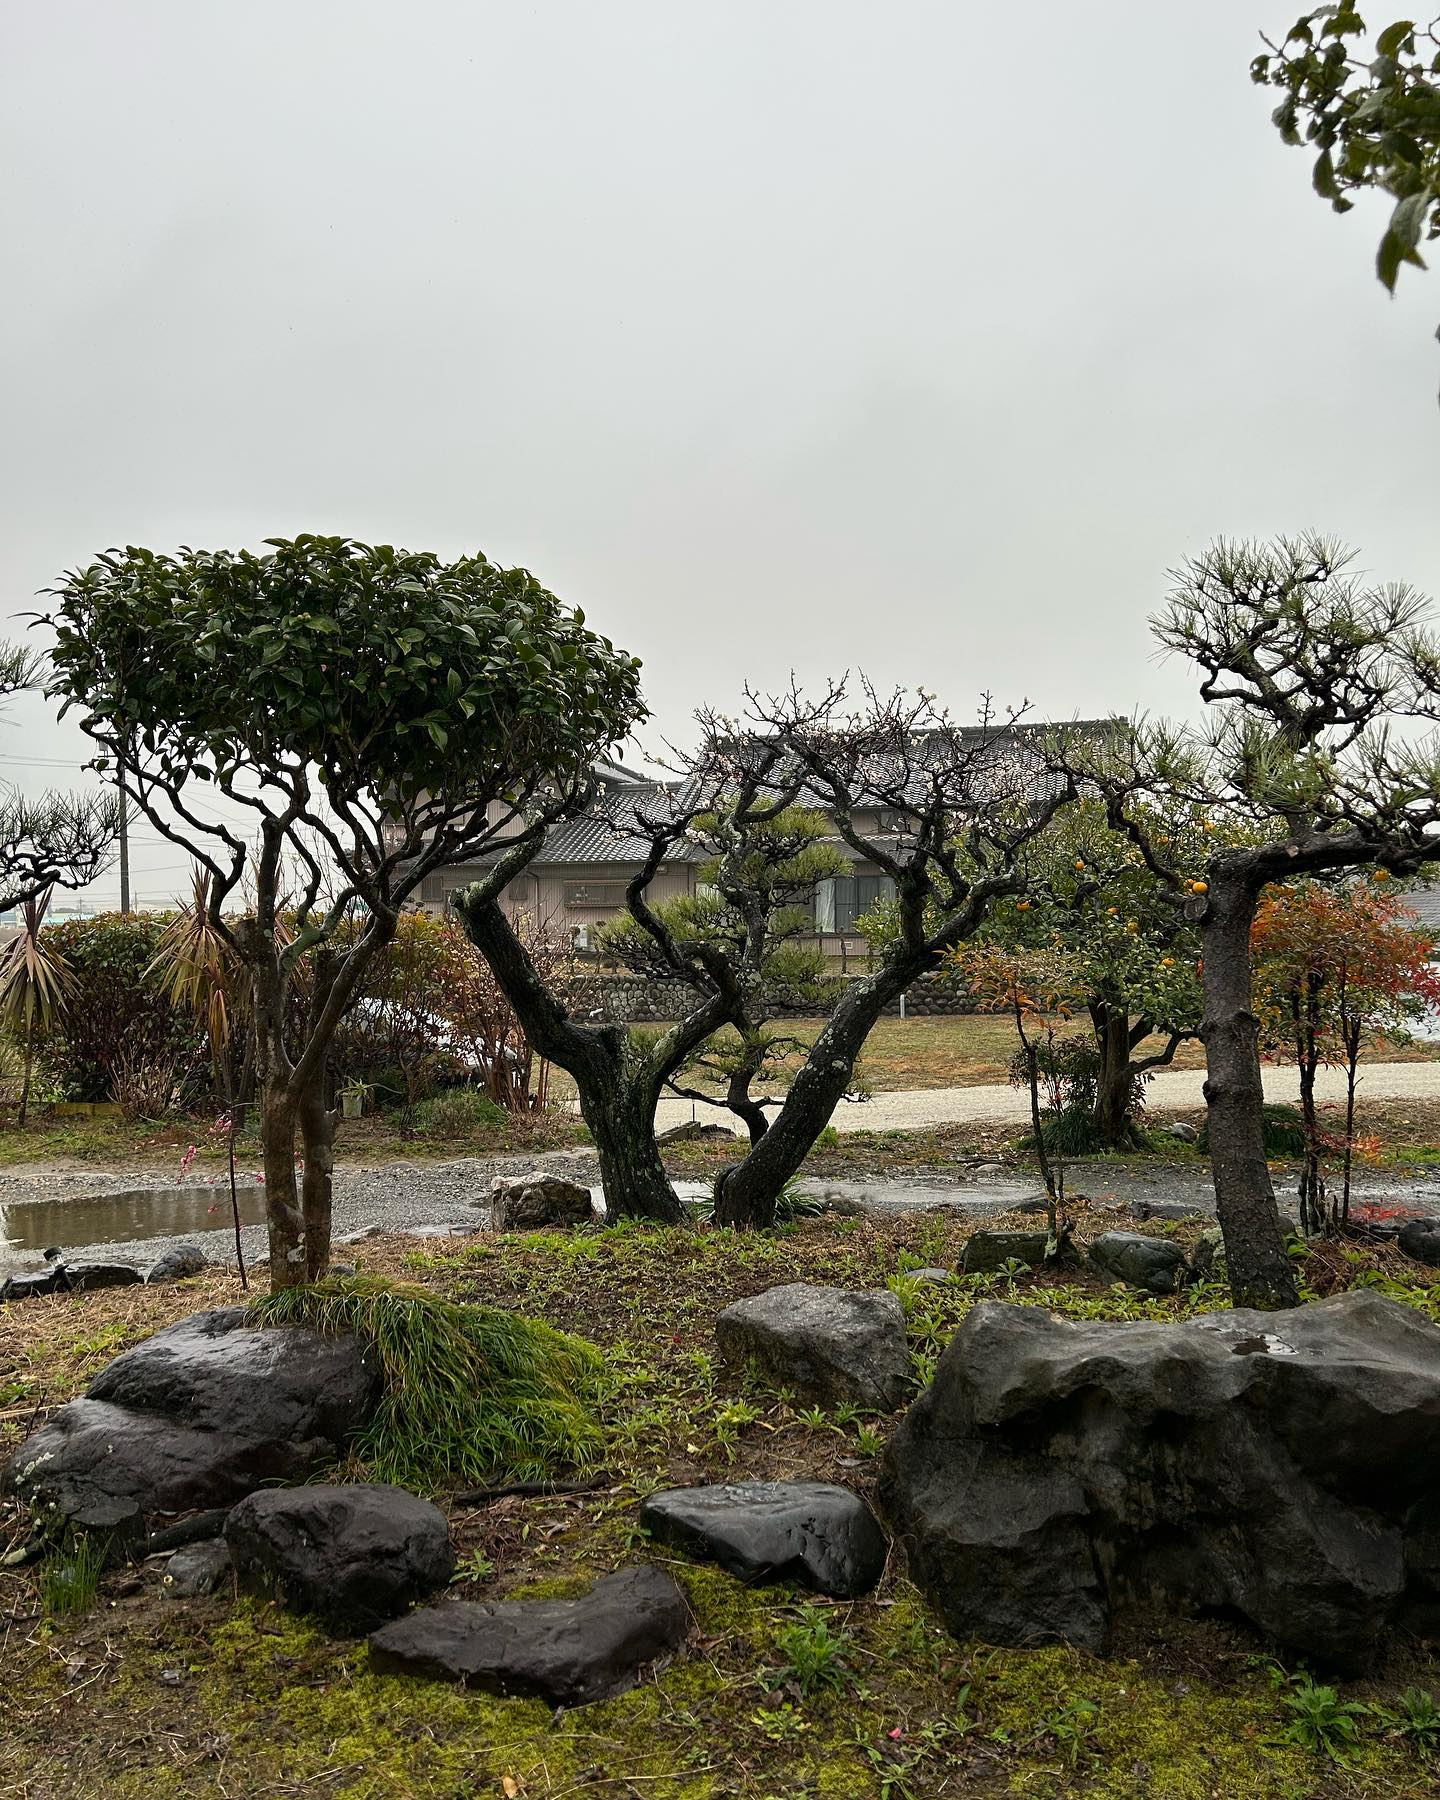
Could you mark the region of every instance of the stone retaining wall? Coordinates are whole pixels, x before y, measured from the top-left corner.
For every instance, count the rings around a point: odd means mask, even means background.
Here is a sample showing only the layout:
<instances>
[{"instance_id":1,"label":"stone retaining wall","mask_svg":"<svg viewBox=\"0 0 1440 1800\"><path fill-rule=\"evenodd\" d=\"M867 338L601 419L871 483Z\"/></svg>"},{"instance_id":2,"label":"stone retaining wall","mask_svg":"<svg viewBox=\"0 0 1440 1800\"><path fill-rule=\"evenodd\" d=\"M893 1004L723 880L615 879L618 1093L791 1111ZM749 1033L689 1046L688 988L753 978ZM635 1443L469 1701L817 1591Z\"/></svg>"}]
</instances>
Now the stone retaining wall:
<instances>
[{"instance_id":1,"label":"stone retaining wall","mask_svg":"<svg viewBox=\"0 0 1440 1800\"><path fill-rule=\"evenodd\" d=\"M611 1021L641 1024L667 1022L683 1016L693 999L692 991L682 983L650 980L639 976L599 973L587 979L571 1000L571 1011L578 1017L598 1016ZM953 1016L975 1011L969 992L946 975L934 974L920 977L907 992L905 1007L908 1016ZM778 1007L779 1014L805 1015L814 1009ZM890 1017L900 1013L898 1002L885 1009Z\"/></svg>"}]
</instances>

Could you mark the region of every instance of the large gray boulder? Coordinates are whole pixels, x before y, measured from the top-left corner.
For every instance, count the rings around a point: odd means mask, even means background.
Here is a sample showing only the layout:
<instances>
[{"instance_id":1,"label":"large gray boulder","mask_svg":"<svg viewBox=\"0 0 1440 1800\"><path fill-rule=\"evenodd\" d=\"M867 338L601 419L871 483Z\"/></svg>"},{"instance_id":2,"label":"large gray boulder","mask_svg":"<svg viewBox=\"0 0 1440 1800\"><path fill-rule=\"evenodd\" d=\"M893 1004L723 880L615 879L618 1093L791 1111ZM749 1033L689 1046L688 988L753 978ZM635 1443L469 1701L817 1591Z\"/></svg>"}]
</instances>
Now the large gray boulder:
<instances>
[{"instance_id":1,"label":"large gray boulder","mask_svg":"<svg viewBox=\"0 0 1440 1800\"><path fill-rule=\"evenodd\" d=\"M699 1560L712 1561L744 1581L758 1583L786 1581L836 1597L855 1597L872 1590L884 1572L888 1541L870 1509L858 1495L842 1485L811 1481L754 1481L701 1486L663 1491L648 1497L641 1510L641 1523L653 1539Z\"/></svg>"},{"instance_id":2,"label":"large gray boulder","mask_svg":"<svg viewBox=\"0 0 1440 1800\"><path fill-rule=\"evenodd\" d=\"M369 1640L371 1664L377 1671L450 1681L506 1696L538 1696L553 1706L574 1706L608 1698L633 1686L641 1667L680 1645L689 1630L689 1611L683 1594L671 1576L649 1565L626 1568L604 1577L579 1598L523 1601L486 1605L456 1600L417 1610L375 1632Z\"/></svg>"},{"instance_id":3,"label":"large gray boulder","mask_svg":"<svg viewBox=\"0 0 1440 1800\"><path fill-rule=\"evenodd\" d=\"M851 1403L870 1410L889 1411L901 1404L911 1383L903 1306L897 1296L888 1290L855 1292L795 1282L726 1306L716 1318L716 1341L723 1359L735 1365L749 1364L802 1399L824 1405Z\"/></svg>"},{"instance_id":4,"label":"large gray boulder","mask_svg":"<svg viewBox=\"0 0 1440 1800\"><path fill-rule=\"evenodd\" d=\"M324 1336L303 1326L255 1327L246 1308L232 1307L194 1314L123 1353L96 1376L84 1396L61 1408L14 1453L0 1474L0 1483L36 1506L55 1506L68 1517L100 1496L126 1500L143 1516L226 1505L266 1482L299 1480L340 1454L348 1438L364 1424L378 1395L378 1372L353 1336Z\"/></svg>"},{"instance_id":5,"label":"large gray boulder","mask_svg":"<svg viewBox=\"0 0 1440 1800\"><path fill-rule=\"evenodd\" d=\"M908 1553L912 1571L957 1636L1011 1646L1059 1639L1103 1651L1116 1613L1127 1609L1237 1612L1285 1649L1343 1666L1363 1666L1393 1628L1429 1629L1440 1610L1440 1332L1416 1311L1366 1290L1280 1313L1229 1311L1174 1324L1067 1323L1037 1309L986 1303L969 1313L942 1357L933 1384L910 1409L886 1452L880 1499Z\"/></svg>"},{"instance_id":6,"label":"large gray boulder","mask_svg":"<svg viewBox=\"0 0 1440 1800\"><path fill-rule=\"evenodd\" d=\"M595 1216L590 1189L560 1175L540 1170L517 1176L496 1178L492 1184L490 1201L493 1228L498 1231L522 1231L581 1225L591 1222Z\"/></svg>"},{"instance_id":7,"label":"large gray boulder","mask_svg":"<svg viewBox=\"0 0 1440 1800\"><path fill-rule=\"evenodd\" d=\"M225 1537L236 1572L244 1586L275 1594L292 1609L317 1616L336 1632L362 1634L448 1584L455 1566L445 1517L434 1505L401 1488L378 1484L347 1484L259 1490L239 1502L226 1519Z\"/></svg>"}]
</instances>

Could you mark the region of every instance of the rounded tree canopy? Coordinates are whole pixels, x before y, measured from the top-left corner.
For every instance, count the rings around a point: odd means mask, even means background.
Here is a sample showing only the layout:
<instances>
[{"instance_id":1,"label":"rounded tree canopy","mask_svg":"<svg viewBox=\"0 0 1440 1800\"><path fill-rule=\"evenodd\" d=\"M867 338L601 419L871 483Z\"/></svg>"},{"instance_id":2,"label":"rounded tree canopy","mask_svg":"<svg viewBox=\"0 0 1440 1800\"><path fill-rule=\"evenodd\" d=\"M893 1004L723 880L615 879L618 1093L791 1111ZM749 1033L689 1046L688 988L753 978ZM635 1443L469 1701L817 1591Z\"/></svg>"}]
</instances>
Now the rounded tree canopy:
<instances>
[{"instance_id":1,"label":"rounded tree canopy","mask_svg":"<svg viewBox=\"0 0 1440 1800\"><path fill-rule=\"evenodd\" d=\"M501 569L480 554L455 560L306 533L267 541L266 552L182 550L173 556L133 547L106 552L50 589L56 607L43 618L56 632L50 694L83 711L86 728L103 744L129 741L161 775L179 781L195 776L226 786L237 774L310 764L333 795L504 792L511 772L576 778L643 715L638 662L592 631L523 569Z\"/></svg>"}]
</instances>

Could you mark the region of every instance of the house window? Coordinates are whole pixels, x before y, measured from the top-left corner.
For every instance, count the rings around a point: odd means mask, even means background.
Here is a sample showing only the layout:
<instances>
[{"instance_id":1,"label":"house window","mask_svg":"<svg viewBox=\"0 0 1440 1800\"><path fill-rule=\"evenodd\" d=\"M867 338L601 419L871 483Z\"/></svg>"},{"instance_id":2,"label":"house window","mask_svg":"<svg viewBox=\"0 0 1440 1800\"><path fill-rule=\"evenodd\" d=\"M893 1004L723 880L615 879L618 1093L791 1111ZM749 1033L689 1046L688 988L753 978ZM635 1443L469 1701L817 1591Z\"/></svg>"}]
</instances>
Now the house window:
<instances>
[{"instance_id":1,"label":"house window","mask_svg":"<svg viewBox=\"0 0 1440 1800\"><path fill-rule=\"evenodd\" d=\"M841 934L855 931L855 920L873 909L879 902L894 897L894 881L889 876L877 874L858 874L831 878L817 884L815 908L816 932Z\"/></svg>"},{"instance_id":2,"label":"house window","mask_svg":"<svg viewBox=\"0 0 1440 1800\"><path fill-rule=\"evenodd\" d=\"M618 910L624 903L627 883L620 881L570 882L565 889L566 908L595 911Z\"/></svg>"}]
</instances>

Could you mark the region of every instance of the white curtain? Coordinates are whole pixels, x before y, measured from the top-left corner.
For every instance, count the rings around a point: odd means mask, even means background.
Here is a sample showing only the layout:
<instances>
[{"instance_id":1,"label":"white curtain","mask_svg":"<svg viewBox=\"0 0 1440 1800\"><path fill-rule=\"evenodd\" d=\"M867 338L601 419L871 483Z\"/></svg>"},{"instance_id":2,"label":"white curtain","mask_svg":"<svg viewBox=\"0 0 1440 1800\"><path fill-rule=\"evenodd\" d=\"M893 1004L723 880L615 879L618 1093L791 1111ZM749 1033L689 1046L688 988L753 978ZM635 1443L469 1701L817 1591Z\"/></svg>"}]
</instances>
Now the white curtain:
<instances>
[{"instance_id":1,"label":"white curtain","mask_svg":"<svg viewBox=\"0 0 1440 1800\"><path fill-rule=\"evenodd\" d=\"M815 897L815 921L817 933L833 933L835 929L835 881L832 877L817 882Z\"/></svg>"}]
</instances>

